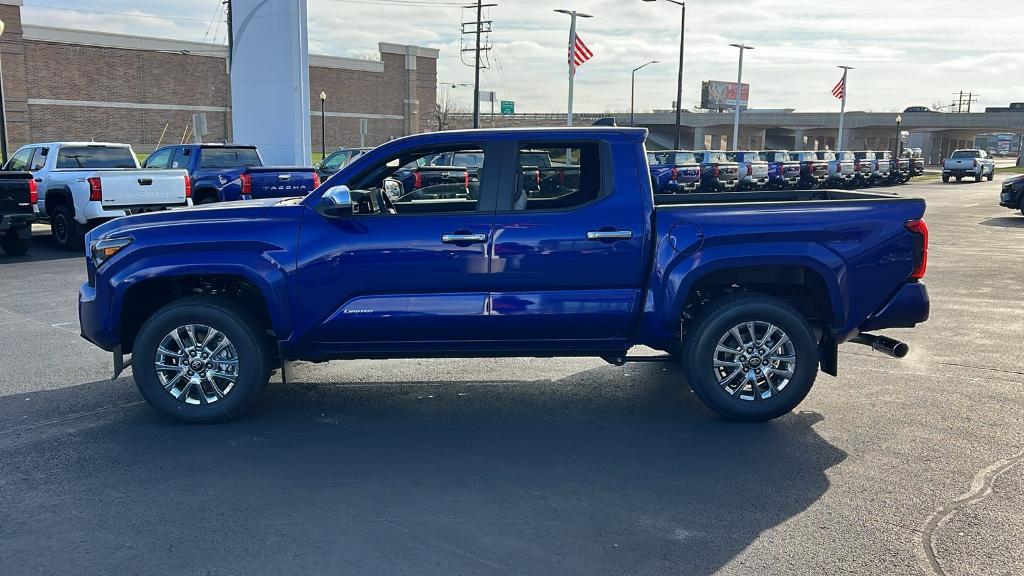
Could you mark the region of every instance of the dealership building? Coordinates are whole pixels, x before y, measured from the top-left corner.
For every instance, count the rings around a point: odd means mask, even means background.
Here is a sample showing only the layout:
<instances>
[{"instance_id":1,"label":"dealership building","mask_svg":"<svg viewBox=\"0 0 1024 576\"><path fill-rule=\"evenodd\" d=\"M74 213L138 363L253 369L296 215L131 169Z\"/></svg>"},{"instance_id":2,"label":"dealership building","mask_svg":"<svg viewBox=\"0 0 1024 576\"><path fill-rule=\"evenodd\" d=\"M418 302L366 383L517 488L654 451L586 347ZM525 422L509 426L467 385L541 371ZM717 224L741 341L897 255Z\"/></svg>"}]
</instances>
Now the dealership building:
<instances>
[{"instance_id":1,"label":"dealership building","mask_svg":"<svg viewBox=\"0 0 1024 576\"><path fill-rule=\"evenodd\" d=\"M21 0L0 0L0 19L6 24L0 39L0 52L8 137L11 150L25 143L48 141L108 141L129 143L139 152L150 152L159 145L193 140L193 118L198 114L206 120L205 142L231 141L231 100L226 45L24 24L21 19ZM327 148L360 144L360 127L365 118L365 145L372 145L429 128L435 106L437 49L380 42L378 59L359 59L310 54L309 76L312 149L319 152L321 143L320 93L326 93L324 121Z\"/></svg>"}]
</instances>

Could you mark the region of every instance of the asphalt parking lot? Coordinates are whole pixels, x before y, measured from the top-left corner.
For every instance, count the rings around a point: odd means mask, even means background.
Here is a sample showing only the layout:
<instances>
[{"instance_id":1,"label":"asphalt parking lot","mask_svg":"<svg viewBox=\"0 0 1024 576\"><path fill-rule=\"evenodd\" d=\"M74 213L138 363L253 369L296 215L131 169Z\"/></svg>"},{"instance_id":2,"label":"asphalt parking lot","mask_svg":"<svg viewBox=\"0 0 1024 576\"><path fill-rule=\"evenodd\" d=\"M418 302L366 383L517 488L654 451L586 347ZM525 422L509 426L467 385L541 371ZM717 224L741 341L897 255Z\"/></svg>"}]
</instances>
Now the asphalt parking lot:
<instances>
[{"instance_id":1,"label":"asphalt parking lot","mask_svg":"<svg viewBox=\"0 0 1024 576\"><path fill-rule=\"evenodd\" d=\"M75 294L85 275L81 256L56 251L41 230L30 257L0 259L0 572L8 574L535 574L1024 574L1024 363L1024 311L1019 302L1024 271L1024 216L998 206L999 178L993 182L942 185L937 179L901 187L899 193L926 197L932 238L927 280L932 298L932 320L916 329L885 332L911 344L911 356L898 361L853 344L841 347L839 378L822 375L799 411L764 425L719 421L683 386L680 369L659 362L612 367L597 359L556 359L354 361L297 367L297 385L271 384L256 409L240 421L214 426L186 426L163 419L143 403L129 375L110 382L110 357L78 337Z\"/></svg>"}]
</instances>

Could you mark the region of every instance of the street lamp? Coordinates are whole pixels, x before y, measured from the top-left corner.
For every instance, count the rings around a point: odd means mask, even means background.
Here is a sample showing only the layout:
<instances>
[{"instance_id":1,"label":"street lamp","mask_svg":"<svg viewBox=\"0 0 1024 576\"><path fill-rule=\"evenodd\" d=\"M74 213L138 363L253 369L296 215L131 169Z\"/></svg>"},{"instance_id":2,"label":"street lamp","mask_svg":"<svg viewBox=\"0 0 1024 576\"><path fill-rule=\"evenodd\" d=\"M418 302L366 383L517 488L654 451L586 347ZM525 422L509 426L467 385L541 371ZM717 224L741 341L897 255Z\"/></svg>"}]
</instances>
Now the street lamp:
<instances>
[{"instance_id":1,"label":"street lamp","mask_svg":"<svg viewBox=\"0 0 1024 576\"><path fill-rule=\"evenodd\" d=\"M896 119L896 133L897 137L896 146L896 157L898 162L901 152L901 126L902 118L900 114L897 114Z\"/></svg>"},{"instance_id":2,"label":"street lamp","mask_svg":"<svg viewBox=\"0 0 1024 576\"><path fill-rule=\"evenodd\" d=\"M743 55L745 50L753 50L755 47L742 44L734 44L729 45L739 49L739 53L738 74L736 86L735 103L734 129L733 134L733 149L741 149L738 145L741 98L742 90L741 91L742 81Z\"/></svg>"},{"instance_id":3,"label":"street lamp","mask_svg":"<svg viewBox=\"0 0 1024 576\"><path fill-rule=\"evenodd\" d=\"M635 93L635 75L637 71L651 64L660 63L656 60L652 60L637 67L632 70L631 79L631 96L630 119L630 127L634 126L634 115Z\"/></svg>"},{"instance_id":4,"label":"street lamp","mask_svg":"<svg viewBox=\"0 0 1024 576\"><path fill-rule=\"evenodd\" d=\"M681 129L681 118L682 102L684 50L685 25L686 7L685 3L677 0L664 0L681 7L681 20L678 69L677 92L675 115L675 126L674 149L680 149ZM646 2L654 2L658 0L642 0Z\"/></svg>"},{"instance_id":5,"label":"street lamp","mask_svg":"<svg viewBox=\"0 0 1024 576\"><path fill-rule=\"evenodd\" d=\"M8 142L6 122L6 107L5 96L2 77L2 64L0 64L0 163L6 164L8 157ZM5 23L0 19L0 34L1 36L5 28Z\"/></svg>"},{"instance_id":6,"label":"street lamp","mask_svg":"<svg viewBox=\"0 0 1024 576\"><path fill-rule=\"evenodd\" d=\"M320 100L321 116L321 122L322 141L321 143L322 155L321 162L326 158L326 141L325 118L326 120L325 111L325 103L327 96L325 91L321 91L319 96Z\"/></svg>"}]
</instances>

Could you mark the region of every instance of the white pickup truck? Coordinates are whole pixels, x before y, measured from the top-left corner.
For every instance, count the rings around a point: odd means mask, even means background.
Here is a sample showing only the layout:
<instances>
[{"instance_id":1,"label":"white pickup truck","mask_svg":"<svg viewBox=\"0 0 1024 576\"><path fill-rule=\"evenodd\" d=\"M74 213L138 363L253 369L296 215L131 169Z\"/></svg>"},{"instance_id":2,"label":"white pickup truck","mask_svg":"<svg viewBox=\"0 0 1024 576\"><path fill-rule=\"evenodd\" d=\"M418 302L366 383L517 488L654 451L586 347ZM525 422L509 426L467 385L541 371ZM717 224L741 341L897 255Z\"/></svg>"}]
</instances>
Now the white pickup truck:
<instances>
[{"instance_id":1,"label":"white pickup truck","mask_svg":"<svg viewBox=\"0 0 1024 576\"><path fill-rule=\"evenodd\" d=\"M191 183L186 170L141 169L131 147L125 144L86 142L57 142L25 145L18 149L5 166L4 170L29 171L37 184L39 212L42 220L50 223L52 236L59 248L70 250L81 249L85 232L103 222L127 214L191 205Z\"/></svg>"},{"instance_id":2,"label":"white pickup truck","mask_svg":"<svg viewBox=\"0 0 1024 576\"><path fill-rule=\"evenodd\" d=\"M959 182L966 176L973 176L976 182L980 182L984 178L993 181L995 171L995 163L983 149L960 149L953 152L950 158L946 159L943 164L942 181L947 183L952 176Z\"/></svg>"}]
</instances>

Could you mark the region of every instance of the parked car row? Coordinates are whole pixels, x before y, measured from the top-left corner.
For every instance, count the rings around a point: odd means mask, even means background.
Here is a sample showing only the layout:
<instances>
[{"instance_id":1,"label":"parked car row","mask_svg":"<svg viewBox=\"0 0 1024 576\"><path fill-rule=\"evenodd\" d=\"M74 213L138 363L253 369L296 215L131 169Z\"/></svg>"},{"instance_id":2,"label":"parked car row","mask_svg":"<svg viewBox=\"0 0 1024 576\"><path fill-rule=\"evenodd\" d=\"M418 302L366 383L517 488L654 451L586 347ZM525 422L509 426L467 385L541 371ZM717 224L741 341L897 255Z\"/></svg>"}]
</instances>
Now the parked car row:
<instances>
[{"instance_id":1,"label":"parked car row","mask_svg":"<svg viewBox=\"0 0 1024 576\"><path fill-rule=\"evenodd\" d=\"M671 150L647 153L652 185L656 194L674 194L700 192L837 188L862 188L881 185L886 186L904 183L923 172L923 158L910 152L897 159L891 151L793 151L777 150L755 151L692 151Z\"/></svg>"},{"instance_id":2,"label":"parked car row","mask_svg":"<svg viewBox=\"0 0 1024 576\"><path fill-rule=\"evenodd\" d=\"M86 232L103 223L120 216L223 201L298 196L306 195L319 185L319 175L313 167L264 167L258 151L254 146L227 144L193 144L169 146L157 149L140 165L132 148L128 144L92 142L52 142L23 145L10 157L0 174L0 246L7 255L25 254L31 246L31 224L37 221L48 224L56 246L66 250L82 250Z\"/></svg>"}]
</instances>

